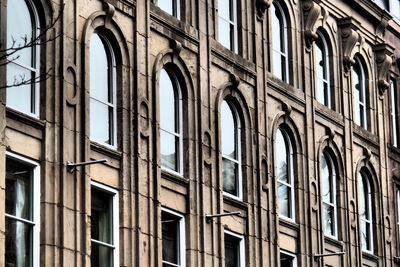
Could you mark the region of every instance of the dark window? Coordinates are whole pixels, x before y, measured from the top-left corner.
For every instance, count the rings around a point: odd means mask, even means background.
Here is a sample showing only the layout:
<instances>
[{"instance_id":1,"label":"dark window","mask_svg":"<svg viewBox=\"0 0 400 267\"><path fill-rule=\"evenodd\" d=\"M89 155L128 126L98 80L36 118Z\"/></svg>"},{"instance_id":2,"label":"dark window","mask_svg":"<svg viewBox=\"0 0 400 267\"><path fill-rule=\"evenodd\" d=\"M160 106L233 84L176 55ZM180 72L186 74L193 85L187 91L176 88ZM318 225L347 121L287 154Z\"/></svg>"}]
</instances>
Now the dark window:
<instances>
[{"instance_id":1,"label":"dark window","mask_svg":"<svg viewBox=\"0 0 400 267\"><path fill-rule=\"evenodd\" d=\"M161 218L162 228L162 253L163 265L164 267L173 266L183 266L185 260L184 256L185 252L184 239L184 222L183 217L175 213L173 213L163 210Z\"/></svg>"},{"instance_id":2,"label":"dark window","mask_svg":"<svg viewBox=\"0 0 400 267\"><path fill-rule=\"evenodd\" d=\"M225 232L224 238L225 258L225 267L241 267L244 263L244 253L243 238L240 237L235 234L235 235Z\"/></svg>"},{"instance_id":3,"label":"dark window","mask_svg":"<svg viewBox=\"0 0 400 267\"><path fill-rule=\"evenodd\" d=\"M283 267L296 267L297 265L296 261L296 257L292 255L287 255L289 254L283 253L281 251L280 256L280 266Z\"/></svg>"}]
</instances>

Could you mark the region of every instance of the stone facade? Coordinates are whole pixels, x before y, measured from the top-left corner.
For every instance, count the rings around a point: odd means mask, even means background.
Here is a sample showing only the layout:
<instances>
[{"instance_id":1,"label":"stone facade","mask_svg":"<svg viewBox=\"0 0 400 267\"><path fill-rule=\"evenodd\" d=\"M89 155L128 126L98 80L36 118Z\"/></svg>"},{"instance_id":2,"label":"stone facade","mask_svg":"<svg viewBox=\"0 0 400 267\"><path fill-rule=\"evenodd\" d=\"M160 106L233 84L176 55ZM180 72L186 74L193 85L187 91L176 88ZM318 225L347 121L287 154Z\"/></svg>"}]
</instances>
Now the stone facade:
<instances>
[{"instance_id":1,"label":"stone facade","mask_svg":"<svg viewBox=\"0 0 400 267\"><path fill-rule=\"evenodd\" d=\"M40 82L40 106L38 116L34 117L6 106L6 89L0 90L0 159L0 255L6 254L5 238L6 158L17 155L37 163L40 168L40 217L39 222L40 266L91 266L91 190L93 181L117 190L119 243L115 244L120 266L162 266L162 208L182 214L184 220L185 258L186 266L225 266L224 230L228 230L243 237L246 266L281 266L280 251L296 256L298 266L398 266L400 261L400 235L397 215L396 192L400 186L400 150L393 145L391 113L390 79L398 81L396 90L400 90L400 22L371 0L336 1L302 0L277 1L286 19L287 36L288 80L284 82L273 74L272 0L237 0L237 52L231 51L218 42L218 0L180 0L179 19L167 13L151 0L79 0L68 1L32 0L42 26L48 24L62 13L55 26L46 32L46 36L61 34L54 40L40 45L40 72L49 71L50 77ZM112 147L90 141L90 40L94 33L100 33L108 39L115 55L116 69L116 145ZM182 100L182 169L180 173L164 170L160 158L160 71L167 66L173 70L179 82ZM238 199L223 193L221 102L227 98L236 109L240 125L240 159L243 197ZM279 215L276 158L281 151L276 147L277 129L284 129L292 146L294 185L294 219L288 220ZM336 238L324 235L323 203L320 159L325 150L333 160L336 173L336 202L338 234ZM327 107L316 100L315 63L315 43L322 33L329 46L331 105ZM371 186L373 218L372 223L373 249L368 252L362 250L360 210L359 175L361 171L367 172ZM360 58L365 66L366 100L366 127L357 126L354 117L353 67L356 63L355 58ZM1 39L7 40L7 0L0 0ZM103 159L108 162L77 167L70 172L67 167L68 162L84 162ZM241 214L214 218L207 222L205 216L237 211ZM0 83L6 85L6 65L0 67ZM319 257L315 254L346 252L342 255ZM0 266L5 266L5 256L0 256ZM394 102L399 107L399 98Z\"/></svg>"}]
</instances>

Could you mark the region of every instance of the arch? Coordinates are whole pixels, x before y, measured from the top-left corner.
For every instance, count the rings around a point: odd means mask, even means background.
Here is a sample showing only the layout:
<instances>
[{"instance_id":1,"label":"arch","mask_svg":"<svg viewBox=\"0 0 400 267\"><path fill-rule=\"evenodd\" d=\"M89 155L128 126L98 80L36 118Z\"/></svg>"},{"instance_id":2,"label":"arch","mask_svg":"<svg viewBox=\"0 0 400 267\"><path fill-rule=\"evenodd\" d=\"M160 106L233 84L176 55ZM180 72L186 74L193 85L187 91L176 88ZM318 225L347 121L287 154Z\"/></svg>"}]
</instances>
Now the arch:
<instances>
[{"instance_id":1,"label":"arch","mask_svg":"<svg viewBox=\"0 0 400 267\"><path fill-rule=\"evenodd\" d=\"M318 159L325 152L329 153L332 158L334 159L335 167L337 171L336 176L339 182L342 183L344 182L344 165L342 155L338 146L331 136L326 135L321 138L319 142L320 144L318 148Z\"/></svg>"}]
</instances>

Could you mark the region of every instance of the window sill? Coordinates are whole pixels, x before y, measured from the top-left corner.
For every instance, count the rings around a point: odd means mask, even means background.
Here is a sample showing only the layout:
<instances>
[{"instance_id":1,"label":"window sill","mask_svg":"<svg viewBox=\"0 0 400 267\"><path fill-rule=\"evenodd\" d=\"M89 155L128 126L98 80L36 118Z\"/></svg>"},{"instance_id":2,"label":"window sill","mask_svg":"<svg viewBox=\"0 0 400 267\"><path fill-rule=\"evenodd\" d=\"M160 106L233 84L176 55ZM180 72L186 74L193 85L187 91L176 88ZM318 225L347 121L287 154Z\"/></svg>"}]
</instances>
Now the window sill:
<instances>
[{"instance_id":1,"label":"window sill","mask_svg":"<svg viewBox=\"0 0 400 267\"><path fill-rule=\"evenodd\" d=\"M366 259L367 260L375 262L378 262L379 258L379 257L374 254L372 253L374 252L362 250L362 257Z\"/></svg>"},{"instance_id":2,"label":"window sill","mask_svg":"<svg viewBox=\"0 0 400 267\"><path fill-rule=\"evenodd\" d=\"M246 214L248 208L246 203L242 201L244 200L242 199L240 199L224 192L223 195L223 202L235 208L237 208L243 211L246 211Z\"/></svg>"},{"instance_id":3,"label":"window sill","mask_svg":"<svg viewBox=\"0 0 400 267\"><path fill-rule=\"evenodd\" d=\"M189 184L189 180L185 178L184 177L183 175L173 171L171 171L167 169L161 168L161 177L168 180L173 182L184 186L188 186Z\"/></svg>"},{"instance_id":4,"label":"window sill","mask_svg":"<svg viewBox=\"0 0 400 267\"><path fill-rule=\"evenodd\" d=\"M341 248L342 250L343 246L343 242L336 238L336 237L325 235L324 238L325 242L335 247Z\"/></svg>"},{"instance_id":5,"label":"window sill","mask_svg":"<svg viewBox=\"0 0 400 267\"><path fill-rule=\"evenodd\" d=\"M117 148L113 148L96 142L94 141L90 141L90 146L91 150L95 151L99 153L114 159L120 160L122 156L122 152L118 151Z\"/></svg>"},{"instance_id":6,"label":"window sill","mask_svg":"<svg viewBox=\"0 0 400 267\"><path fill-rule=\"evenodd\" d=\"M6 118L9 118L23 123L33 127L37 129L43 130L45 127L45 122L41 120L37 117L36 116L32 116L28 114L22 112L11 108L10 107L6 107Z\"/></svg>"},{"instance_id":7,"label":"window sill","mask_svg":"<svg viewBox=\"0 0 400 267\"><path fill-rule=\"evenodd\" d=\"M293 220L289 218L278 215L279 217L279 223L280 225L291 229L297 231L299 230L299 224L298 224Z\"/></svg>"},{"instance_id":8,"label":"window sill","mask_svg":"<svg viewBox=\"0 0 400 267\"><path fill-rule=\"evenodd\" d=\"M354 133L364 140L366 142L368 142L372 144L373 145L377 146L379 145L379 141L378 136L375 135L368 130L354 123L353 122L353 127Z\"/></svg>"}]
</instances>

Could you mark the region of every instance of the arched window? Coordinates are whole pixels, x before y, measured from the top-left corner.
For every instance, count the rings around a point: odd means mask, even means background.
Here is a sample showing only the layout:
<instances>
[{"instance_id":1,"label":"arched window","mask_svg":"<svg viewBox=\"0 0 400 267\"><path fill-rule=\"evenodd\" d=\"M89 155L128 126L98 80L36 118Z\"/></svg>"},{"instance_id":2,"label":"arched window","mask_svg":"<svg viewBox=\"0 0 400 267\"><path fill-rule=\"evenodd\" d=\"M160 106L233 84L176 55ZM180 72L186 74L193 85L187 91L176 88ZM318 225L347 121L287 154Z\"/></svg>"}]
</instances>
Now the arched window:
<instances>
[{"instance_id":1,"label":"arched window","mask_svg":"<svg viewBox=\"0 0 400 267\"><path fill-rule=\"evenodd\" d=\"M274 2L272 6L272 20L271 18L272 26L271 28L272 32L272 71L274 75L278 77L285 82L289 82L289 76L288 52L287 21L284 13L281 7L278 3Z\"/></svg>"},{"instance_id":2,"label":"arched window","mask_svg":"<svg viewBox=\"0 0 400 267\"><path fill-rule=\"evenodd\" d=\"M353 84L354 92L353 90L354 96L354 122L358 125L366 129L367 129L367 99L366 80L366 76L364 68L362 62L356 57L355 59L356 63L353 67Z\"/></svg>"},{"instance_id":3,"label":"arched window","mask_svg":"<svg viewBox=\"0 0 400 267\"><path fill-rule=\"evenodd\" d=\"M115 147L116 143L116 76L115 56L114 55L110 43L100 34L94 33L91 38L90 43L90 139L99 143Z\"/></svg>"},{"instance_id":4,"label":"arched window","mask_svg":"<svg viewBox=\"0 0 400 267\"><path fill-rule=\"evenodd\" d=\"M181 93L177 77L169 69L165 68L160 71L159 81L160 107L160 136L161 166L166 169L182 174L182 106Z\"/></svg>"},{"instance_id":5,"label":"arched window","mask_svg":"<svg viewBox=\"0 0 400 267\"><path fill-rule=\"evenodd\" d=\"M358 179L359 187L359 210L361 227L361 241L362 249L373 253L374 247L374 243L373 220L374 213L373 206L373 195L371 186L370 181L367 175L364 171L360 171Z\"/></svg>"},{"instance_id":6,"label":"arched window","mask_svg":"<svg viewBox=\"0 0 400 267\"><path fill-rule=\"evenodd\" d=\"M315 68L316 90L315 88L316 99L321 103L328 107L331 107L331 95L329 71L329 52L327 44L325 39L322 34L318 34L318 38L315 44Z\"/></svg>"},{"instance_id":7,"label":"arched window","mask_svg":"<svg viewBox=\"0 0 400 267\"><path fill-rule=\"evenodd\" d=\"M39 46L33 45L39 34L39 23L33 4L28 0L13 0L7 2L7 48L11 50L17 48L16 52L8 57L7 72L7 84L6 101L8 106L33 116L39 116L39 94L40 96L39 84L36 82L39 77ZM25 48L18 50L19 47L25 47Z\"/></svg>"},{"instance_id":8,"label":"arched window","mask_svg":"<svg viewBox=\"0 0 400 267\"><path fill-rule=\"evenodd\" d=\"M225 100L223 100L221 106L221 134L222 156L222 165L223 187L223 192L240 199L242 198L242 186L241 163L241 154L240 131L240 122L236 111L232 104Z\"/></svg>"},{"instance_id":9,"label":"arched window","mask_svg":"<svg viewBox=\"0 0 400 267\"><path fill-rule=\"evenodd\" d=\"M275 163L277 182L277 196L278 202L279 214L290 219L295 220L294 203L294 171L293 148L289 137L283 129L279 128L276 134L275 153L276 159Z\"/></svg>"},{"instance_id":10,"label":"arched window","mask_svg":"<svg viewBox=\"0 0 400 267\"><path fill-rule=\"evenodd\" d=\"M323 222L324 234L337 238L337 230L338 226L337 213L337 201L336 196L337 192L336 185L336 175L335 166L333 161L330 155L325 151L320 158L320 176L322 184L322 190L323 212Z\"/></svg>"}]
</instances>

